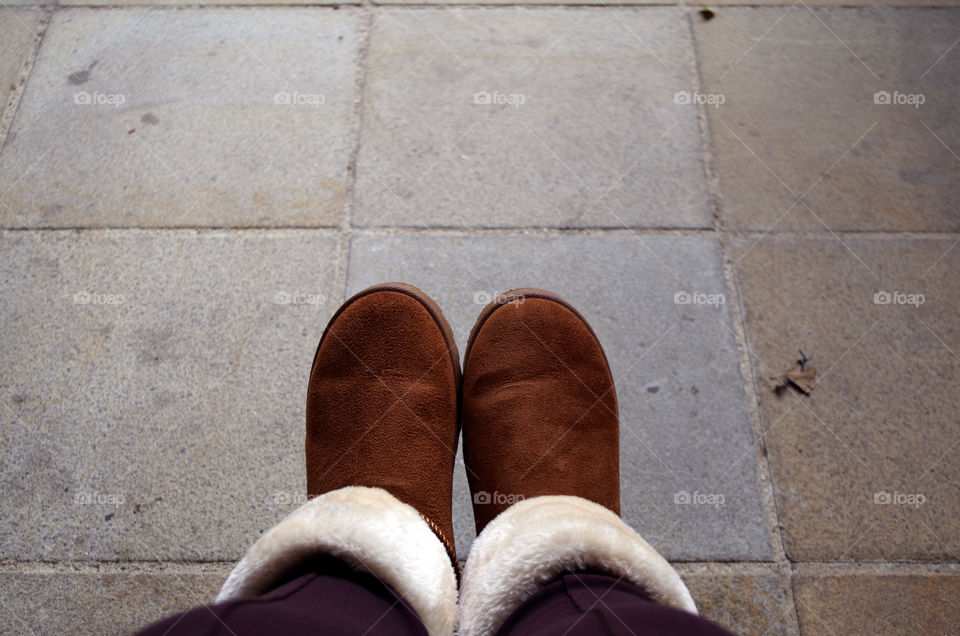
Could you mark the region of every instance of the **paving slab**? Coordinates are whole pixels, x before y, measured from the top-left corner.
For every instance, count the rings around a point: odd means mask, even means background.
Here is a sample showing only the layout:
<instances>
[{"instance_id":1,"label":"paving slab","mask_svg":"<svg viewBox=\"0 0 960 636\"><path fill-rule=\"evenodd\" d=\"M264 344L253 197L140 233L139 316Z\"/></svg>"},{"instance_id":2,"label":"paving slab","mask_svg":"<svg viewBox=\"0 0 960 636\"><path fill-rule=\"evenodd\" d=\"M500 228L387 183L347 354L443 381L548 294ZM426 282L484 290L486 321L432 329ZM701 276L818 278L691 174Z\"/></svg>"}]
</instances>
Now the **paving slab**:
<instances>
[{"instance_id":1,"label":"paving slab","mask_svg":"<svg viewBox=\"0 0 960 636\"><path fill-rule=\"evenodd\" d=\"M0 411L2 415L0 475L0 558L37 561L78 560L227 560L239 558L254 539L295 507L306 491L303 453L305 397L310 361L327 319L340 301L336 239L310 231L219 233L186 231L18 232L0 236Z\"/></svg>"},{"instance_id":2,"label":"paving slab","mask_svg":"<svg viewBox=\"0 0 960 636\"><path fill-rule=\"evenodd\" d=\"M100 572L75 571L66 566L55 569L47 566L21 567L16 571L0 573L0 622L14 633L54 634L59 633L88 634L129 634L170 615L212 601L229 572L229 568L221 565L208 565L185 567L173 565L159 571L154 567L144 570L138 566L104 566Z\"/></svg>"},{"instance_id":3,"label":"paving slab","mask_svg":"<svg viewBox=\"0 0 960 636\"><path fill-rule=\"evenodd\" d=\"M862 574L834 575L812 574L795 576L793 581L795 598L802 632L805 636L851 633L872 634L947 634L956 633L960 625L960 575L955 573L902 575L896 574Z\"/></svg>"},{"instance_id":4,"label":"paving slab","mask_svg":"<svg viewBox=\"0 0 960 636\"><path fill-rule=\"evenodd\" d=\"M717 623L736 634L758 634L777 635L798 633L786 585L781 579L773 565L759 564L739 564L735 566L719 563L703 564L678 564L677 569L694 598L700 615Z\"/></svg>"},{"instance_id":5,"label":"paving slab","mask_svg":"<svg viewBox=\"0 0 960 636\"><path fill-rule=\"evenodd\" d=\"M524 0L518 3L511 0L484 0L480 3L473 0L425 0L414 3L404 0L374 0L374 4L381 5L421 4L434 5L461 5L466 4L499 5L504 4L517 5L566 4L602 6L609 5L628 5L632 4L643 5L676 5L674 0L586 0Z\"/></svg>"},{"instance_id":6,"label":"paving slab","mask_svg":"<svg viewBox=\"0 0 960 636\"><path fill-rule=\"evenodd\" d=\"M56 0L6 0L5 3L8 7L25 7L48 6L56 5Z\"/></svg>"},{"instance_id":7,"label":"paving slab","mask_svg":"<svg viewBox=\"0 0 960 636\"><path fill-rule=\"evenodd\" d=\"M540 235L485 236L361 235L353 237L349 261L348 294L383 281L403 281L420 287L440 304L464 352L468 333L483 306L496 294L517 287L536 286L556 292L574 304L590 321L606 350L617 385L621 422L622 511L624 518L670 558L684 560L768 560L772 558L757 469L757 458L737 356L737 347L726 304L706 304L709 295L725 294L719 246L712 239L669 237ZM465 557L475 533L464 472L458 469L455 484L455 527L459 556Z\"/></svg>"},{"instance_id":8,"label":"paving slab","mask_svg":"<svg viewBox=\"0 0 960 636\"><path fill-rule=\"evenodd\" d=\"M20 83L20 75L28 58L32 54L34 42L38 34L43 15L41 11L28 9L9 9L0 13L0 97L0 114L7 105L10 94Z\"/></svg>"},{"instance_id":9,"label":"paving slab","mask_svg":"<svg viewBox=\"0 0 960 636\"><path fill-rule=\"evenodd\" d=\"M736 240L734 244L735 266L743 303L766 440L787 554L794 561L815 561L877 559L934 561L954 558L960 548L960 502L955 495L960 464L960 421L956 417L960 388L954 380L960 372L960 324L958 320L960 251L955 238L896 239L853 239L849 235L839 239ZM817 370L816 386L808 398L789 390L777 398L769 378L787 372L798 357L801 349Z\"/></svg>"},{"instance_id":10,"label":"paving slab","mask_svg":"<svg viewBox=\"0 0 960 636\"><path fill-rule=\"evenodd\" d=\"M949 52L960 29L960 11L949 9L812 9L800 3L788 8L727 8L710 21L693 19L705 100L712 97L717 107L708 107L724 220L730 228L762 230L955 230L960 228L960 116L956 95L960 87L960 57Z\"/></svg>"},{"instance_id":11,"label":"paving slab","mask_svg":"<svg viewBox=\"0 0 960 636\"><path fill-rule=\"evenodd\" d=\"M161 10L139 9L73 9L57 11L52 18L0 160L0 224L10 227L323 226L337 223L344 206L348 159L353 143L358 14L327 9L260 8L241 11L226 9Z\"/></svg>"},{"instance_id":12,"label":"paving slab","mask_svg":"<svg viewBox=\"0 0 960 636\"><path fill-rule=\"evenodd\" d=\"M692 89L695 75L689 31L681 13L674 8L648 7L636 9L433 9L377 11L371 29L353 223L360 226L523 227L712 227L695 107L681 101Z\"/></svg>"},{"instance_id":13,"label":"paving slab","mask_svg":"<svg viewBox=\"0 0 960 636\"><path fill-rule=\"evenodd\" d=\"M853 7L857 6L882 7L933 7L954 6L958 5L958 0L803 0L805 5L814 7L819 6ZM796 0L693 0L687 5L698 5L715 7L750 6L791 6L796 4Z\"/></svg>"},{"instance_id":14,"label":"paving slab","mask_svg":"<svg viewBox=\"0 0 960 636\"><path fill-rule=\"evenodd\" d=\"M59 5L64 6L162 6L213 7L224 5L242 6L247 5L283 5L287 6L332 5L354 5L359 4L359 0L59 0Z\"/></svg>"}]
</instances>

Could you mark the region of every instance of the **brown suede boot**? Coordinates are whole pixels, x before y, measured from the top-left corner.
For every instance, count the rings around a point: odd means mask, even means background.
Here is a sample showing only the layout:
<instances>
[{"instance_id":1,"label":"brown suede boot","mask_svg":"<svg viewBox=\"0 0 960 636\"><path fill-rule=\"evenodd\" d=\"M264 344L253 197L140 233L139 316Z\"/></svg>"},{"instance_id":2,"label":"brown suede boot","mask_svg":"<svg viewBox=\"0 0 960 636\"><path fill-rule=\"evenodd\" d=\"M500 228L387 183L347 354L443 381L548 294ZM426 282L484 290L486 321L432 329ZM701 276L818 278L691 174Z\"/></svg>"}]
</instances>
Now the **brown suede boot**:
<instances>
[{"instance_id":1,"label":"brown suede boot","mask_svg":"<svg viewBox=\"0 0 960 636\"><path fill-rule=\"evenodd\" d=\"M306 459L308 500L265 533L252 546L230 574L216 600L258 597L290 578L316 555L334 556L361 571L370 572L399 593L417 613L430 635L452 635L457 615L457 560L453 539L451 511L452 477L457 444L460 377L459 360L452 334L437 305L422 292L405 284L390 283L369 288L348 299L334 315L321 338L312 366L307 397Z\"/></svg>"},{"instance_id":2,"label":"brown suede boot","mask_svg":"<svg viewBox=\"0 0 960 636\"><path fill-rule=\"evenodd\" d=\"M482 311L472 331L465 354L462 422L464 434L464 457L471 489L477 534L514 501L541 495L575 495L594 501L619 514L619 431L617 403L612 376L602 347L586 320L568 303L556 295L538 289L519 289L504 293Z\"/></svg>"},{"instance_id":3,"label":"brown suede boot","mask_svg":"<svg viewBox=\"0 0 960 636\"><path fill-rule=\"evenodd\" d=\"M564 571L597 570L630 582L646 591L654 601L696 613L696 606L678 574L663 557L619 517L619 432L617 403L611 373L599 341L582 316L559 296L536 289L518 289L504 294L483 310L472 332L465 355L462 415L465 459L473 500L478 536L472 546L460 586L459 636L486 636L494 634L515 609Z\"/></svg>"},{"instance_id":4,"label":"brown suede boot","mask_svg":"<svg viewBox=\"0 0 960 636\"><path fill-rule=\"evenodd\" d=\"M345 302L331 319L317 348L308 387L306 445L307 492L310 497L348 486L380 487L412 506L424 517L446 548L454 568L458 567L452 527L452 478L459 433L460 362L453 334L436 303L418 288L397 283L386 283L363 290Z\"/></svg>"}]
</instances>

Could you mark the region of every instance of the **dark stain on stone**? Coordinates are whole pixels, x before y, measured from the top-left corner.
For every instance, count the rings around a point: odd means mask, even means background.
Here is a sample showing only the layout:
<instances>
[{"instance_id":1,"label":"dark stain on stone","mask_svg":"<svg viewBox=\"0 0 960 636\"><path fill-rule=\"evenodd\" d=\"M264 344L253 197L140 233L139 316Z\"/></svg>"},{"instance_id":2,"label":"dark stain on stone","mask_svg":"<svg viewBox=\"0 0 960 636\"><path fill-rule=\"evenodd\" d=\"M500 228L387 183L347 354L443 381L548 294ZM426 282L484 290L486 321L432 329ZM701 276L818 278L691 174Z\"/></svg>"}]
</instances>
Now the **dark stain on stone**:
<instances>
[{"instance_id":1,"label":"dark stain on stone","mask_svg":"<svg viewBox=\"0 0 960 636\"><path fill-rule=\"evenodd\" d=\"M30 268L34 271L42 271L52 277L59 271L59 259L50 257L34 256L29 259Z\"/></svg>"},{"instance_id":2,"label":"dark stain on stone","mask_svg":"<svg viewBox=\"0 0 960 636\"><path fill-rule=\"evenodd\" d=\"M162 501L162 497L157 497L152 501L144 503L136 503L133 510L133 514L138 514L146 512L149 506L157 502Z\"/></svg>"},{"instance_id":3,"label":"dark stain on stone","mask_svg":"<svg viewBox=\"0 0 960 636\"><path fill-rule=\"evenodd\" d=\"M148 364L158 364L162 361L167 362L175 358L175 349L176 339L174 331L170 328L156 329L139 329L137 335L140 342L140 346L137 358L138 362Z\"/></svg>"},{"instance_id":4,"label":"dark stain on stone","mask_svg":"<svg viewBox=\"0 0 960 636\"><path fill-rule=\"evenodd\" d=\"M648 386L646 389L648 393L655 394L659 391L660 387L658 386Z\"/></svg>"},{"instance_id":5,"label":"dark stain on stone","mask_svg":"<svg viewBox=\"0 0 960 636\"><path fill-rule=\"evenodd\" d=\"M114 513L110 513L105 516L105 521L109 521L115 516Z\"/></svg>"},{"instance_id":6,"label":"dark stain on stone","mask_svg":"<svg viewBox=\"0 0 960 636\"><path fill-rule=\"evenodd\" d=\"M152 113L148 112L141 117L140 122L151 125L155 125L159 123L159 119Z\"/></svg>"},{"instance_id":7,"label":"dark stain on stone","mask_svg":"<svg viewBox=\"0 0 960 636\"><path fill-rule=\"evenodd\" d=\"M69 75L67 80L72 84L77 85L81 85L85 83L89 80L91 72L98 62L98 60L94 60L86 70L76 72Z\"/></svg>"},{"instance_id":8,"label":"dark stain on stone","mask_svg":"<svg viewBox=\"0 0 960 636\"><path fill-rule=\"evenodd\" d=\"M898 170L898 175L901 180L912 185L918 185L928 180L928 173L922 171L903 169Z\"/></svg>"},{"instance_id":9,"label":"dark stain on stone","mask_svg":"<svg viewBox=\"0 0 960 636\"><path fill-rule=\"evenodd\" d=\"M155 393L154 398L155 405L158 410L163 408L175 402L175 396L172 392L166 391L162 391Z\"/></svg>"}]
</instances>

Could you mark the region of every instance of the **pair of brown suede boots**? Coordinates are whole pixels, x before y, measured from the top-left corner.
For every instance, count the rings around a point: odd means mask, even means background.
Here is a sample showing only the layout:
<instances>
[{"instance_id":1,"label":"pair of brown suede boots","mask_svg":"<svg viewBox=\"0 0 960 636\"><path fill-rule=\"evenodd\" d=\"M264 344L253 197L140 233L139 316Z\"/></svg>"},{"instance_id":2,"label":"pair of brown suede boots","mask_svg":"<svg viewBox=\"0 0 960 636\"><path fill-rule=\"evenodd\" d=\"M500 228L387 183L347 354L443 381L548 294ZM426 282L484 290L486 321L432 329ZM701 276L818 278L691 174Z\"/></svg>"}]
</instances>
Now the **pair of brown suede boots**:
<instances>
[{"instance_id":1,"label":"pair of brown suede boots","mask_svg":"<svg viewBox=\"0 0 960 636\"><path fill-rule=\"evenodd\" d=\"M595 568L633 581L658 601L695 612L688 591L668 563L619 519L619 423L613 380L603 349L586 320L568 303L551 292L520 288L499 296L482 311L469 337L462 373L453 334L437 304L418 288L389 282L360 291L341 306L325 328L312 365L307 398L306 462L308 502L263 536L232 573L217 600L262 594L300 563L317 553L331 554L376 575L407 599L431 633L451 633L458 622L461 634L491 634L529 596L564 570ZM451 514L453 472L460 429L478 536L474 544L460 584L459 617L457 603L458 565Z\"/></svg>"}]
</instances>

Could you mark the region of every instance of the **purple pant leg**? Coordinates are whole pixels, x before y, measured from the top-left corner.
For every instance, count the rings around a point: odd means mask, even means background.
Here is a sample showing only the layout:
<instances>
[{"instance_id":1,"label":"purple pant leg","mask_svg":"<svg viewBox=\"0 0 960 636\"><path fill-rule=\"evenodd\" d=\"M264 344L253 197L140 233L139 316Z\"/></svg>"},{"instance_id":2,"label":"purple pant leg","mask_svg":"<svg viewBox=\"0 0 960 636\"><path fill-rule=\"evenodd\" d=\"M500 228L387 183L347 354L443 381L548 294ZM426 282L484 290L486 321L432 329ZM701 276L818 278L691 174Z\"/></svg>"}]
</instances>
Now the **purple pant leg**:
<instances>
[{"instance_id":1,"label":"purple pant leg","mask_svg":"<svg viewBox=\"0 0 960 636\"><path fill-rule=\"evenodd\" d=\"M137 636L246 636L271 634L349 636L388 634L403 636L427 636L426 630L415 612L387 586L372 575L354 572L343 563L328 560L313 571L302 573L263 596L198 607L181 614L169 617L144 629Z\"/></svg>"},{"instance_id":2,"label":"purple pant leg","mask_svg":"<svg viewBox=\"0 0 960 636\"><path fill-rule=\"evenodd\" d=\"M701 636L731 636L729 632L704 618L653 602L645 592L630 583L607 575L594 573L567 573L540 590L512 614L499 630L498 636L592 636L597 635L674 636L678 635Z\"/></svg>"}]
</instances>

